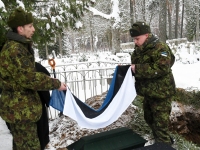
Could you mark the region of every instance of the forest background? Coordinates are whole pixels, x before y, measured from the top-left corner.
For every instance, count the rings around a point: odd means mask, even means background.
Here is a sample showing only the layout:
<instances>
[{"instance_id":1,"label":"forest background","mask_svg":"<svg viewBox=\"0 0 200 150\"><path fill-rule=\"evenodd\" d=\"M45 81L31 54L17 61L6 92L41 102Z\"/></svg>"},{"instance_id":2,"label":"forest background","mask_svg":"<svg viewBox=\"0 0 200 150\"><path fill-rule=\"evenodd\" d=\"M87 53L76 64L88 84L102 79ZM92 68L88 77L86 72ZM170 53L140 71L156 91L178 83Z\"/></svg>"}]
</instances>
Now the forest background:
<instances>
[{"instance_id":1,"label":"forest background","mask_svg":"<svg viewBox=\"0 0 200 150\"><path fill-rule=\"evenodd\" d=\"M73 54L88 53L108 51L112 52L114 54L121 52L123 44L132 42L132 39L129 34L129 30L134 21L146 21L151 27L152 33L156 34L163 42L176 41L184 37L185 41L195 43L198 52L199 50L199 14L200 0L126 0L53 0L0 0L0 47L5 40L5 35L9 29L6 23L8 16L13 8L20 6L33 13L35 19L34 24L36 31L33 38L34 43L33 48L38 51L40 58L47 59L54 50L58 58L59 57L69 57ZM188 98L179 98L185 100L191 104L198 106L200 92L196 93L179 94L182 96L189 95ZM199 137L199 123L198 122L191 121L194 133L198 135L190 134L189 136L193 138ZM177 142L181 147L180 149L186 145L186 149L192 145L194 150L200 147L196 148L191 144L184 141L182 142ZM143 129L145 134L147 130L143 127L145 122L138 123L133 122L133 125L137 125ZM183 51L183 49L177 46L175 51ZM141 115L138 120L142 120L142 111L139 111ZM184 53L187 58L189 57L188 53ZM191 114L187 119L195 115ZM181 120L181 122L189 124L188 123ZM130 44L132 49L133 51L133 45ZM184 65L184 71L187 70ZM193 101L190 99L196 97ZM196 120L200 120L198 116ZM194 124L197 128L194 128ZM181 76L186 73L184 72ZM198 142L199 145L200 140Z\"/></svg>"},{"instance_id":2,"label":"forest background","mask_svg":"<svg viewBox=\"0 0 200 150\"><path fill-rule=\"evenodd\" d=\"M129 34L129 30L134 21L146 21L151 27L152 32L156 35L163 41L172 39L185 38L190 42L199 41L199 20L200 0L125 0L50 0L0 0L0 47L5 39L5 34L9 29L6 23L8 16L13 8L19 6L23 6L27 10L33 12L35 19L34 24L36 31L33 38L34 42L34 48L37 49L41 58L46 59L52 52L54 50L57 56L68 56L73 53L105 51L110 51L114 54L120 52L121 50L120 44L125 43L132 42L132 39Z\"/></svg>"}]
</instances>

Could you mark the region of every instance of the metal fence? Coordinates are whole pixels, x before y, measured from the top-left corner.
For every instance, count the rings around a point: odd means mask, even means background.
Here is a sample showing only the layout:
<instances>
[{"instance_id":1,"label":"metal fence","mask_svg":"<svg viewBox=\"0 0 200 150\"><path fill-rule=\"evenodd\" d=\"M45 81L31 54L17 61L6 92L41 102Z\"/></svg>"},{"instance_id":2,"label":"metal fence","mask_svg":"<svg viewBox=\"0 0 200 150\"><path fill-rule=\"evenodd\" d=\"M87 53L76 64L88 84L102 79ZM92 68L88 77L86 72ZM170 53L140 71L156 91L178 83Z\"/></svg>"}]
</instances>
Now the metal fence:
<instances>
[{"instance_id":1,"label":"metal fence","mask_svg":"<svg viewBox=\"0 0 200 150\"><path fill-rule=\"evenodd\" d=\"M55 69L56 78L60 79L63 83L64 81L70 89L73 94L80 99L80 100L85 101L89 98L93 97L97 95L101 95L102 93L107 91L109 88L109 84L112 78L114 71L116 67L119 63L113 62L107 62L99 61L97 62L86 62L68 63L64 65L57 65ZM54 118L58 116L59 112L51 107L50 106L49 113L49 117L50 119ZM54 78L53 71L50 66L46 66L46 67L52 76ZM129 63L121 63L124 65Z\"/></svg>"}]
</instances>

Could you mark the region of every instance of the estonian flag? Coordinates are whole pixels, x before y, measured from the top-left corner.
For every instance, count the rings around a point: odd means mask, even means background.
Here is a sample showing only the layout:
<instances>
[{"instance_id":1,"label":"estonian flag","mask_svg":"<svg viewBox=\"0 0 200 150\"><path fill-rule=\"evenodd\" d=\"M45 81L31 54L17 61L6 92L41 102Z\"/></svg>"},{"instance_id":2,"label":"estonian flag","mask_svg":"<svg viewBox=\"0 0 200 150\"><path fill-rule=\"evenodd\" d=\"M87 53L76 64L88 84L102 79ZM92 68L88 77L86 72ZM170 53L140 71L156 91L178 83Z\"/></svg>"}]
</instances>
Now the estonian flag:
<instances>
[{"instance_id":1,"label":"estonian flag","mask_svg":"<svg viewBox=\"0 0 200 150\"><path fill-rule=\"evenodd\" d=\"M97 110L94 109L85 103L80 100L74 95L71 92L69 88L67 90L65 94L63 91L53 90L50 102L50 106L51 106L60 111L65 115L73 119L77 122L80 127L85 128L94 129L103 128L109 125L118 119L121 115L128 107L136 97L135 82L133 74L132 74L130 65L126 65L128 66L117 66L114 73L107 95L101 107Z\"/></svg>"}]
</instances>

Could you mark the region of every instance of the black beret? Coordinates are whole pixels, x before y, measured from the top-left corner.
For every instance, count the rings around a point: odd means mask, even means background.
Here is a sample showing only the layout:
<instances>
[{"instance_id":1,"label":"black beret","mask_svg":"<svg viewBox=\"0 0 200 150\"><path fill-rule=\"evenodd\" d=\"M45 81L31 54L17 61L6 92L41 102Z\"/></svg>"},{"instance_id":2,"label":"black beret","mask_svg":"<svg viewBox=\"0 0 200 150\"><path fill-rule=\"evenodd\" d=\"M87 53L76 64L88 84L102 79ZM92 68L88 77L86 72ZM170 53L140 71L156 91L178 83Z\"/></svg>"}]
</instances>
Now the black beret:
<instances>
[{"instance_id":1,"label":"black beret","mask_svg":"<svg viewBox=\"0 0 200 150\"><path fill-rule=\"evenodd\" d=\"M144 22L137 22L133 24L131 29L129 30L130 32L131 37L134 37L142 35L147 33L151 33L150 26L148 25Z\"/></svg>"},{"instance_id":2,"label":"black beret","mask_svg":"<svg viewBox=\"0 0 200 150\"><path fill-rule=\"evenodd\" d=\"M7 22L8 26L12 28L17 28L15 27L22 26L28 24L33 23L33 18L32 13L27 12L26 13L22 7L18 7L20 8L15 9L10 15Z\"/></svg>"}]
</instances>

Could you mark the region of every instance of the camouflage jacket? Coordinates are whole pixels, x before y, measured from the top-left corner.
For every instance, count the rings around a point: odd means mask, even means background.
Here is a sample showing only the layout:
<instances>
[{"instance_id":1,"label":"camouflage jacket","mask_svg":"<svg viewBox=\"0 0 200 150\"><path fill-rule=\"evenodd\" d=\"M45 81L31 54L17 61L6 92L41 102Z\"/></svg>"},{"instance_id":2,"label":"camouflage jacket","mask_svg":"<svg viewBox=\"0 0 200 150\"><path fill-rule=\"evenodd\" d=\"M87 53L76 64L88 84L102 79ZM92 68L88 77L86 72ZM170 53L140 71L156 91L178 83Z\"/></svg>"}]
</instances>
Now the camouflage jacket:
<instances>
[{"instance_id":1,"label":"camouflage jacket","mask_svg":"<svg viewBox=\"0 0 200 150\"><path fill-rule=\"evenodd\" d=\"M136 65L135 66L135 77L136 81L135 83L137 94L143 96L147 96L153 98L164 98L169 97L175 94L175 83L171 68L174 63L175 58L169 47L164 43L159 41L154 35L150 34L149 35L149 36L145 42L140 48L136 46L134 51L131 56L131 63Z\"/></svg>"},{"instance_id":2,"label":"camouflage jacket","mask_svg":"<svg viewBox=\"0 0 200 150\"><path fill-rule=\"evenodd\" d=\"M7 36L7 40L3 48L0 53L0 61L1 59L0 68L0 88L2 88L2 92L0 100L0 116L7 122L12 123L16 123L22 121L27 121L36 122L40 117L42 113L42 107L40 99L37 91L57 89L62 85L58 79L51 78L43 73L37 72L36 73L34 55L33 51L30 46L31 42L30 40L23 37L16 33L12 32L8 32Z\"/></svg>"}]
</instances>

